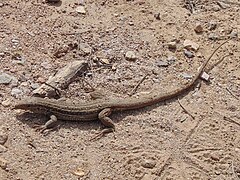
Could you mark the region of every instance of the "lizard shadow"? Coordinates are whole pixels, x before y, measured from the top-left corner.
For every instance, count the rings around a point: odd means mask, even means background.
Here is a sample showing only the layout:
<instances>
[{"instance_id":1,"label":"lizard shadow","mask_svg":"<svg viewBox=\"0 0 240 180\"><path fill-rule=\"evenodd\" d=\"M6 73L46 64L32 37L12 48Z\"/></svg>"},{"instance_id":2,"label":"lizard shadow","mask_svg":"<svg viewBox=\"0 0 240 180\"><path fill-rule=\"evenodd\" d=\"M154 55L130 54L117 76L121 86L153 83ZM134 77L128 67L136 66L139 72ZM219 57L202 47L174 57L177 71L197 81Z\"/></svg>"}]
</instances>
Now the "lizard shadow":
<instances>
[{"instance_id":1,"label":"lizard shadow","mask_svg":"<svg viewBox=\"0 0 240 180\"><path fill-rule=\"evenodd\" d=\"M100 125L101 127L101 122L95 121L88 121L84 122L76 121L68 121L60 120L53 124L53 129L58 131L60 129L54 127L59 127L65 129L70 129L74 128L78 129L81 128L81 130L85 131L89 131L89 129L99 129ZM45 115L41 114L34 113L30 112L24 112L16 116L16 119L27 125L31 128L36 128L36 126L40 126L45 124L49 119L49 117Z\"/></svg>"}]
</instances>

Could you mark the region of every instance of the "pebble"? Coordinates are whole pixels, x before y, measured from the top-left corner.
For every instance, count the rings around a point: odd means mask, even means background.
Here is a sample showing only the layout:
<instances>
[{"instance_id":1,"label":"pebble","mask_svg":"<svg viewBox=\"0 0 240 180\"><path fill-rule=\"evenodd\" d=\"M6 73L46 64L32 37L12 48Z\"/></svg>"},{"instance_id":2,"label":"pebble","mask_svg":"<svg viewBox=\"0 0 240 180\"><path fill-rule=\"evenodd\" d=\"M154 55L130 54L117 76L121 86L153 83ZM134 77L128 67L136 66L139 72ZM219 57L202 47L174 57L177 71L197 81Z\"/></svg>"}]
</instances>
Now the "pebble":
<instances>
[{"instance_id":1,"label":"pebble","mask_svg":"<svg viewBox=\"0 0 240 180\"><path fill-rule=\"evenodd\" d=\"M168 67L169 65L168 61L166 60L157 60L156 63L157 66L160 67Z\"/></svg>"},{"instance_id":2,"label":"pebble","mask_svg":"<svg viewBox=\"0 0 240 180\"><path fill-rule=\"evenodd\" d=\"M18 79L14 77L13 77L11 82L11 86L10 84L11 88L19 86L18 85Z\"/></svg>"},{"instance_id":3,"label":"pebble","mask_svg":"<svg viewBox=\"0 0 240 180\"><path fill-rule=\"evenodd\" d=\"M170 42L167 44L169 49L176 49L177 47L177 43L175 41L171 41L173 42Z\"/></svg>"},{"instance_id":4,"label":"pebble","mask_svg":"<svg viewBox=\"0 0 240 180\"><path fill-rule=\"evenodd\" d=\"M76 8L76 12L80 13L81 14L86 14L86 11L84 6L79 6Z\"/></svg>"},{"instance_id":5,"label":"pebble","mask_svg":"<svg viewBox=\"0 0 240 180\"><path fill-rule=\"evenodd\" d=\"M197 51L199 49L199 45L196 43L190 40L186 39L183 43L184 48L188 50L192 50Z\"/></svg>"},{"instance_id":6,"label":"pebble","mask_svg":"<svg viewBox=\"0 0 240 180\"><path fill-rule=\"evenodd\" d=\"M209 81L210 79L209 73L208 75L206 72L204 72L201 74L201 78L206 81Z\"/></svg>"},{"instance_id":7,"label":"pebble","mask_svg":"<svg viewBox=\"0 0 240 180\"><path fill-rule=\"evenodd\" d=\"M2 169L6 169L7 168L7 164L8 164L6 160L0 157L0 166Z\"/></svg>"},{"instance_id":8,"label":"pebble","mask_svg":"<svg viewBox=\"0 0 240 180\"><path fill-rule=\"evenodd\" d=\"M214 21L210 21L208 25L209 30L215 30L217 27L217 23Z\"/></svg>"},{"instance_id":9,"label":"pebble","mask_svg":"<svg viewBox=\"0 0 240 180\"><path fill-rule=\"evenodd\" d=\"M9 107L11 104L11 100L9 99L2 101L1 105L2 103L2 106L7 107ZM0 145L1 143L1 134L0 136Z\"/></svg>"},{"instance_id":10,"label":"pebble","mask_svg":"<svg viewBox=\"0 0 240 180\"><path fill-rule=\"evenodd\" d=\"M186 79L192 79L192 75L190 75L186 73L182 73L181 76Z\"/></svg>"},{"instance_id":11,"label":"pebble","mask_svg":"<svg viewBox=\"0 0 240 180\"><path fill-rule=\"evenodd\" d=\"M0 146L0 153L6 152L7 150L7 148L5 146L1 145Z\"/></svg>"},{"instance_id":12,"label":"pebble","mask_svg":"<svg viewBox=\"0 0 240 180\"><path fill-rule=\"evenodd\" d=\"M5 53L4 52L0 52L0 57L4 57Z\"/></svg>"},{"instance_id":13,"label":"pebble","mask_svg":"<svg viewBox=\"0 0 240 180\"><path fill-rule=\"evenodd\" d=\"M23 95L23 91L17 88L13 88L11 92L11 95L16 98L21 97L19 96Z\"/></svg>"},{"instance_id":14,"label":"pebble","mask_svg":"<svg viewBox=\"0 0 240 180\"><path fill-rule=\"evenodd\" d=\"M110 64L110 63L109 59L104 58L100 60L102 61L100 62L103 62L105 64Z\"/></svg>"},{"instance_id":15,"label":"pebble","mask_svg":"<svg viewBox=\"0 0 240 180\"><path fill-rule=\"evenodd\" d=\"M0 3L0 7L3 7L5 5L2 3Z\"/></svg>"},{"instance_id":16,"label":"pebble","mask_svg":"<svg viewBox=\"0 0 240 180\"><path fill-rule=\"evenodd\" d=\"M211 159L215 161L219 161L220 159L220 155L217 153L212 153L210 156Z\"/></svg>"},{"instance_id":17,"label":"pebble","mask_svg":"<svg viewBox=\"0 0 240 180\"><path fill-rule=\"evenodd\" d=\"M5 73L2 73L0 76L0 84L8 84L12 81L13 77L13 76L10 75Z\"/></svg>"},{"instance_id":18,"label":"pebble","mask_svg":"<svg viewBox=\"0 0 240 180\"><path fill-rule=\"evenodd\" d=\"M12 41L11 39L12 43L17 44L20 42L16 39L12 39Z\"/></svg>"},{"instance_id":19,"label":"pebble","mask_svg":"<svg viewBox=\"0 0 240 180\"><path fill-rule=\"evenodd\" d=\"M132 61L136 60L137 58L134 52L132 51L127 51L125 55L126 59Z\"/></svg>"},{"instance_id":20,"label":"pebble","mask_svg":"<svg viewBox=\"0 0 240 180\"><path fill-rule=\"evenodd\" d=\"M208 39L211 40L217 40L218 38L218 37L215 33L211 33L208 35Z\"/></svg>"},{"instance_id":21,"label":"pebble","mask_svg":"<svg viewBox=\"0 0 240 180\"><path fill-rule=\"evenodd\" d=\"M155 15L154 13L154 17L158 20L160 20L160 13L156 13Z\"/></svg>"},{"instance_id":22,"label":"pebble","mask_svg":"<svg viewBox=\"0 0 240 180\"><path fill-rule=\"evenodd\" d=\"M0 136L0 145L4 145L8 138L8 135L1 133Z\"/></svg>"},{"instance_id":23,"label":"pebble","mask_svg":"<svg viewBox=\"0 0 240 180\"><path fill-rule=\"evenodd\" d=\"M46 61L44 62L42 62L41 65L44 69L51 69L52 67L52 65Z\"/></svg>"},{"instance_id":24,"label":"pebble","mask_svg":"<svg viewBox=\"0 0 240 180\"><path fill-rule=\"evenodd\" d=\"M142 163L142 165L141 163L142 167L147 168L151 168L151 169L155 167L156 165L156 161L148 159L149 160L145 159Z\"/></svg>"},{"instance_id":25,"label":"pebble","mask_svg":"<svg viewBox=\"0 0 240 180\"><path fill-rule=\"evenodd\" d=\"M238 36L238 31L235 29L231 31L230 36L232 38L237 38Z\"/></svg>"},{"instance_id":26,"label":"pebble","mask_svg":"<svg viewBox=\"0 0 240 180\"><path fill-rule=\"evenodd\" d=\"M185 50L184 51L184 55L189 58L193 58L194 56L194 55L191 51Z\"/></svg>"},{"instance_id":27,"label":"pebble","mask_svg":"<svg viewBox=\"0 0 240 180\"><path fill-rule=\"evenodd\" d=\"M46 81L43 77L37 77L39 78L35 81L42 84L43 83Z\"/></svg>"},{"instance_id":28,"label":"pebble","mask_svg":"<svg viewBox=\"0 0 240 180\"><path fill-rule=\"evenodd\" d=\"M30 87L33 89L35 89L39 88L40 85L37 83L31 83Z\"/></svg>"},{"instance_id":29,"label":"pebble","mask_svg":"<svg viewBox=\"0 0 240 180\"><path fill-rule=\"evenodd\" d=\"M198 33L202 33L203 32L203 28L201 23L197 23L194 29L195 32Z\"/></svg>"},{"instance_id":30,"label":"pebble","mask_svg":"<svg viewBox=\"0 0 240 180\"><path fill-rule=\"evenodd\" d=\"M83 51L85 55L90 54L92 51L91 47L87 44L85 43L80 43L79 47L81 51Z\"/></svg>"},{"instance_id":31,"label":"pebble","mask_svg":"<svg viewBox=\"0 0 240 180\"><path fill-rule=\"evenodd\" d=\"M172 64L176 62L177 60L178 59L174 56L168 56L167 60L169 64Z\"/></svg>"}]
</instances>

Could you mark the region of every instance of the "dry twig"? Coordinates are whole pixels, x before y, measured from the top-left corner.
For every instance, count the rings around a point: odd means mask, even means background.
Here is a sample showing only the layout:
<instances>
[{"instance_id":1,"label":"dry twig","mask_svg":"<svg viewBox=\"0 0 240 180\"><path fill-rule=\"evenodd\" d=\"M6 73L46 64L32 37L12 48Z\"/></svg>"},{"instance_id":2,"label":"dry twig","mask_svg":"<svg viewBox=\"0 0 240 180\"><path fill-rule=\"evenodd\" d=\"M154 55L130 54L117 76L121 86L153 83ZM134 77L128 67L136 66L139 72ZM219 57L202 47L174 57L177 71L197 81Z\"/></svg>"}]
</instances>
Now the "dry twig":
<instances>
[{"instance_id":1,"label":"dry twig","mask_svg":"<svg viewBox=\"0 0 240 180\"><path fill-rule=\"evenodd\" d=\"M138 83L133 89L130 93L129 96L131 96L135 93L137 89L140 85L146 78L148 75L145 75Z\"/></svg>"},{"instance_id":2,"label":"dry twig","mask_svg":"<svg viewBox=\"0 0 240 180\"><path fill-rule=\"evenodd\" d=\"M178 98L178 102L180 106L184 111L186 113L190 116L193 118L191 119L195 119L195 117L182 105L179 99Z\"/></svg>"}]
</instances>

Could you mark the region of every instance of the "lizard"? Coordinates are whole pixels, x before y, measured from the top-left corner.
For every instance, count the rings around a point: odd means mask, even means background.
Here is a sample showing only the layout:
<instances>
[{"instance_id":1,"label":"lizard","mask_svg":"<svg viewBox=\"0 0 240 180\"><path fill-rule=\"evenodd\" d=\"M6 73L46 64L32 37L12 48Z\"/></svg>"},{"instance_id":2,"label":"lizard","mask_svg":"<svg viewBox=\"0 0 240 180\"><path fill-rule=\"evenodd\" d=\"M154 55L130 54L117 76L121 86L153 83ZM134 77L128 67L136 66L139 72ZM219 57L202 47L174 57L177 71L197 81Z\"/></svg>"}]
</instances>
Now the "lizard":
<instances>
[{"instance_id":1,"label":"lizard","mask_svg":"<svg viewBox=\"0 0 240 180\"><path fill-rule=\"evenodd\" d=\"M193 79L182 87L177 88L171 92L157 93L150 94L147 96L137 98L131 97L124 99L110 99L98 100L82 103L72 103L62 102L58 100L54 99L49 99L37 97L26 97L21 100L14 105L13 109L19 109L31 111L31 112L44 114L49 116L50 118L45 124L39 127L39 130L43 131L51 127L58 119L62 120L85 121L100 120L102 124L107 128L98 134L102 135L109 132L113 132L115 129L115 125L112 119L109 117L111 113L118 111L132 110L145 107L177 97L190 90L194 86L204 70L209 61L216 51L224 44L229 41L227 40L216 48L210 56L200 67Z\"/></svg>"}]
</instances>

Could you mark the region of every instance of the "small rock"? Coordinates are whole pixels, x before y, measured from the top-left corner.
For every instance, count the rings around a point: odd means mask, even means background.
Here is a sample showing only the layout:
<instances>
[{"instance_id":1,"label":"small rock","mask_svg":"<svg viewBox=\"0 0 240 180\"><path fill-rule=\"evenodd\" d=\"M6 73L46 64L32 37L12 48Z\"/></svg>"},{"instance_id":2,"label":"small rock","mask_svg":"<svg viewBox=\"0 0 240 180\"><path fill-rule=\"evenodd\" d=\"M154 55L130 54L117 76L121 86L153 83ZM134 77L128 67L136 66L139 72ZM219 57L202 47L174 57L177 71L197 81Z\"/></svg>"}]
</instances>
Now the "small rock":
<instances>
[{"instance_id":1,"label":"small rock","mask_svg":"<svg viewBox=\"0 0 240 180\"><path fill-rule=\"evenodd\" d=\"M0 3L0 7L3 7L5 5L2 3Z\"/></svg>"},{"instance_id":2,"label":"small rock","mask_svg":"<svg viewBox=\"0 0 240 180\"><path fill-rule=\"evenodd\" d=\"M231 6L223 2L219 1L216 3L218 4L220 8L225 9L229 8Z\"/></svg>"},{"instance_id":3,"label":"small rock","mask_svg":"<svg viewBox=\"0 0 240 180\"><path fill-rule=\"evenodd\" d=\"M220 159L220 155L217 153L212 153L210 156L211 159L215 161L219 161Z\"/></svg>"},{"instance_id":4,"label":"small rock","mask_svg":"<svg viewBox=\"0 0 240 180\"><path fill-rule=\"evenodd\" d=\"M80 13L81 14L86 14L86 11L84 6L79 6L76 8L76 12Z\"/></svg>"},{"instance_id":5,"label":"small rock","mask_svg":"<svg viewBox=\"0 0 240 180\"><path fill-rule=\"evenodd\" d=\"M7 150L7 148L5 146L1 145L0 146L0 153L6 152Z\"/></svg>"},{"instance_id":6,"label":"small rock","mask_svg":"<svg viewBox=\"0 0 240 180\"><path fill-rule=\"evenodd\" d=\"M100 60L102 61L100 62L103 62L105 64L110 64L110 61L108 59L104 58Z\"/></svg>"},{"instance_id":7,"label":"small rock","mask_svg":"<svg viewBox=\"0 0 240 180\"><path fill-rule=\"evenodd\" d=\"M8 135L1 133L0 136L0 145L4 145L8 138Z\"/></svg>"},{"instance_id":8,"label":"small rock","mask_svg":"<svg viewBox=\"0 0 240 180\"><path fill-rule=\"evenodd\" d=\"M151 169L155 167L156 165L156 161L152 160L148 159L150 160L146 160L146 158L142 163L141 165L145 168L150 168Z\"/></svg>"},{"instance_id":9,"label":"small rock","mask_svg":"<svg viewBox=\"0 0 240 180\"><path fill-rule=\"evenodd\" d=\"M39 78L35 81L42 84L43 83L46 81L43 77L37 77Z\"/></svg>"},{"instance_id":10,"label":"small rock","mask_svg":"<svg viewBox=\"0 0 240 180\"><path fill-rule=\"evenodd\" d=\"M158 20L160 20L160 13L156 13L155 15L154 13L154 17Z\"/></svg>"},{"instance_id":11,"label":"small rock","mask_svg":"<svg viewBox=\"0 0 240 180\"><path fill-rule=\"evenodd\" d=\"M73 173L73 174L77 176L82 177L86 174L85 170L81 167L79 167L71 173Z\"/></svg>"},{"instance_id":12,"label":"small rock","mask_svg":"<svg viewBox=\"0 0 240 180\"><path fill-rule=\"evenodd\" d=\"M5 53L3 52L1 52L0 55L0 57L4 57Z\"/></svg>"},{"instance_id":13,"label":"small rock","mask_svg":"<svg viewBox=\"0 0 240 180\"><path fill-rule=\"evenodd\" d=\"M175 63L177 60L178 59L174 56L171 56L167 57L167 60L169 65Z\"/></svg>"},{"instance_id":14,"label":"small rock","mask_svg":"<svg viewBox=\"0 0 240 180\"><path fill-rule=\"evenodd\" d=\"M203 72L201 75L201 79L206 80L204 81L209 81L210 77L206 72Z\"/></svg>"},{"instance_id":15,"label":"small rock","mask_svg":"<svg viewBox=\"0 0 240 180\"><path fill-rule=\"evenodd\" d=\"M230 36L232 38L237 38L238 36L238 31L235 29L231 31Z\"/></svg>"},{"instance_id":16,"label":"small rock","mask_svg":"<svg viewBox=\"0 0 240 180\"><path fill-rule=\"evenodd\" d=\"M158 60L157 62L156 60L156 65L159 67L168 67L169 65L168 61L164 60Z\"/></svg>"},{"instance_id":17,"label":"small rock","mask_svg":"<svg viewBox=\"0 0 240 180\"><path fill-rule=\"evenodd\" d=\"M132 26L135 24L131 21L127 23L131 26Z\"/></svg>"},{"instance_id":18,"label":"small rock","mask_svg":"<svg viewBox=\"0 0 240 180\"><path fill-rule=\"evenodd\" d=\"M218 40L218 36L214 33L210 33L208 37L209 40Z\"/></svg>"},{"instance_id":19,"label":"small rock","mask_svg":"<svg viewBox=\"0 0 240 180\"><path fill-rule=\"evenodd\" d=\"M14 77L12 77L12 80L10 86L11 88L19 86L18 85L18 79Z\"/></svg>"},{"instance_id":20,"label":"small rock","mask_svg":"<svg viewBox=\"0 0 240 180\"><path fill-rule=\"evenodd\" d=\"M202 33L203 32L203 28L201 24L202 23L197 23L194 29L195 32L198 33Z\"/></svg>"},{"instance_id":21,"label":"small rock","mask_svg":"<svg viewBox=\"0 0 240 180\"><path fill-rule=\"evenodd\" d=\"M31 83L30 87L33 89L35 89L39 88L40 85L37 83Z\"/></svg>"},{"instance_id":22,"label":"small rock","mask_svg":"<svg viewBox=\"0 0 240 180\"><path fill-rule=\"evenodd\" d=\"M7 167L8 162L4 159L0 157L0 166L2 169L6 169Z\"/></svg>"},{"instance_id":23,"label":"small rock","mask_svg":"<svg viewBox=\"0 0 240 180\"><path fill-rule=\"evenodd\" d=\"M176 49L178 47L176 45L178 44L174 41L173 41L171 42L170 42L167 44L169 49Z\"/></svg>"},{"instance_id":24,"label":"small rock","mask_svg":"<svg viewBox=\"0 0 240 180\"><path fill-rule=\"evenodd\" d=\"M184 79L192 79L192 75L190 75L186 73L183 73L181 74Z\"/></svg>"},{"instance_id":25,"label":"small rock","mask_svg":"<svg viewBox=\"0 0 240 180\"><path fill-rule=\"evenodd\" d=\"M8 84L12 81L13 77L13 76L10 75L5 73L2 73L0 76L0 84Z\"/></svg>"},{"instance_id":26,"label":"small rock","mask_svg":"<svg viewBox=\"0 0 240 180\"><path fill-rule=\"evenodd\" d=\"M197 51L199 49L199 45L196 43L190 40L186 39L183 44L184 48L188 50L192 50Z\"/></svg>"},{"instance_id":27,"label":"small rock","mask_svg":"<svg viewBox=\"0 0 240 180\"><path fill-rule=\"evenodd\" d=\"M87 44L85 43L80 43L79 48L80 50L84 52L85 55L90 54L92 51L91 47Z\"/></svg>"},{"instance_id":28,"label":"small rock","mask_svg":"<svg viewBox=\"0 0 240 180\"><path fill-rule=\"evenodd\" d=\"M214 21L210 21L208 25L209 30L215 30L217 27L217 23Z\"/></svg>"},{"instance_id":29,"label":"small rock","mask_svg":"<svg viewBox=\"0 0 240 180\"><path fill-rule=\"evenodd\" d=\"M59 58L64 56L68 53L71 48L71 47L68 46L70 45L65 45L67 44L60 46L53 54L55 57Z\"/></svg>"},{"instance_id":30,"label":"small rock","mask_svg":"<svg viewBox=\"0 0 240 180\"><path fill-rule=\"evenodd\" d=\"M125 55L126 59L132 61L136 60L137 58L134 52L132 51L127 51Z\"/></svg>"},{"instance_id":31,"label":"small rock","mask_svg":"<svg viewBox=\"0 0 240 180\"><path fill-rule=\"evenodd\" d=\"M185 50L184 51L185 56L189 58L193 58L194 56L194 55L191 51Z\"/></svg>"},{"instance_id":32,"label":"small rock","mask_svg":"<svg viewBox=\"0 0 240 180\"><path fill-rule=\"evenodd\" d=\"M52 67L53 66L49 63L45 61L46 62L42 62L41 65L44 69L51 69Z\"/></svg>"},{"instance_id":33,"label":"small rock","mask_svg":"<svg viewBox=\"0 0 240 180\"><path fill-rule=\"evenodd\" d=\"M10 40L13 42L11 43L18 44L19 42L19 40L15 39Z\"/></svg>"},{"instance_id":34,"label":"small rock","mask_svg":"<svg viewBox=\"0 0 240 180\"><path fill-rule=\"evenodd\" d=\"M23 91L17 88L13 88L11 92L11 95L16 98L19 98L22 94L23 96Z\"/></svg>"},{"instance_id":35,"label":"small rock","mask_svg":"<svg viewBox=\"0 0 240 180\"><path fill-rule=\"evenodd\" d=\"M2 103L2 106L7 107L9 107L11 104L11 100L9 99L2 101L1 105ZM0 145L1 143L1 134L0 136Z\"/></svg>"}]
</instances>

